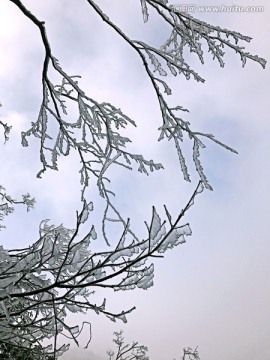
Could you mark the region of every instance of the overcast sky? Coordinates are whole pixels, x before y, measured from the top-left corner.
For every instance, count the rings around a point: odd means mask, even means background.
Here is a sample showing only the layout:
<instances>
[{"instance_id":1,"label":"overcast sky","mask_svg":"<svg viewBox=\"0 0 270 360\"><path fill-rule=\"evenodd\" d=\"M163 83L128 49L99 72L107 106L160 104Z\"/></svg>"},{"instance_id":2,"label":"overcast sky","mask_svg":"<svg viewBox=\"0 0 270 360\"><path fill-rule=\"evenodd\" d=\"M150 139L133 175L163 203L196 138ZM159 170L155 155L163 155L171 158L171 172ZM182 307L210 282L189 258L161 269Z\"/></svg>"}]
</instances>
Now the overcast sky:
<instances>
[{"instance_id":1,"label":"overcast sky","mask_svg":"<svg viewBox=\"0 0 270 360\"><path fill-rule=\"evenodd\" d=\"M96 303L106 296L108 307L117 312L135 305L137 309L129 315L127 324L113 323L104 317L89 312L88 320L92 322L93 337L89 350L99 359L106 359L106 350L110 349L113 331L123 329L127 342L135 340L148 346L151 360L179 359L184 346L198 347L202 360L254 359L265 360L270 359L270 289L269 278L270 262L269 227L270 178L269 63L264 71L259 64L249 61L243 69L239 56L231 50L226 49L225 68L221 69L205 50L205 66L200 65L194 56L189 55L190 64L207 81L203 84L180 77L168 79L173 91L169 104L181 105L191 112L182 114L194 130L210 133L240 153L235 155L216 145L206 141L207 149L200 155L203 166L214 191L205 191L198 196L184 221L190 223L193 233L186 243L165 254L165 258L155 261L154 285L151 289L120 293L106 292L96 294ZM125 216L129 217L140 235L145 235L144 219L150 221L152 204L162 213L163 204L167 204L174 217L183 208L194 190L198 180L191 159L190 145L187 141L184 147L192 180L191 184L184 182L175 152L170 143L157 143L161 118L156 97L139 58L94 12L86 1L80 0L28 0L23 2L39 19L45 21L53 53L67 74L81 75L80 86L94 99L112 103L137 122L138 127L127 132L133 141L129 149L163 164L165 168L148 177L136 172L115 171L112 175L112 187L118 194L118 205ZM1 121L12 123L13 129L7 145L0 144L1 182L12 196L18 196L29 191L37 200L35 209L29 213L20 208L4 222L8 228L0 233L0 241L6 248L23 247L37 239L39 222L48 218L54 223L74 227L76 210L80 210L79 165L75 155L60 160L59 172L47 172L41 180L34 177L40 169L38 143L33 138L28 149L20 146L20 132L29 128L31 122L37 119L41 98L41 72L44 53L38 29L18 11L15 5L6 0L0 1L0 83ZM213 12L203 13L196 11L191 15L213 24L253 37L250 44L242 43L248 51L269 61L270 49L268 40L270 8L266 0L254 3L248 0L240 0L237 5L264 6L264 12ZM102 9L134 39L143 40L159 47L166 38L166 29L151 11L148 24L143 23L138 1L111 1L96 1ZM62 358L66 359L85 359L90 352L76 349ZM193 5L234 5L230 0L219 2L194 0ZM70 320L79 323L86 318L80 315ZM82 348L87 335L82 335Z\"/></svg>"}]
</instances>

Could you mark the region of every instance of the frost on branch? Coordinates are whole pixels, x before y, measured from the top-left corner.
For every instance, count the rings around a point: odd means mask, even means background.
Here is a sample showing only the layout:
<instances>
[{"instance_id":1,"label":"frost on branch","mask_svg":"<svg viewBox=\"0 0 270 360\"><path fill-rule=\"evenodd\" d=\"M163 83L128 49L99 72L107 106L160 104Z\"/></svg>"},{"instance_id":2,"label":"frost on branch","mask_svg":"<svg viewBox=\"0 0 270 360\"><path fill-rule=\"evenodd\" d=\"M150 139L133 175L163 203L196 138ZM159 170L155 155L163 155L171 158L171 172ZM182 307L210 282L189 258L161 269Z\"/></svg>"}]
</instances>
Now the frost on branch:
<instances>
[{"instance_id":1,"label":"frost on branch","mask_svg":"<svg viewBox=\"0 0 270 360\"><path fill-rule=\"evenodd\" d=\"M183 351L183 356L180 358L183 360L200 360L199 352L198 351L197 347L193 350L192 348L188 347L189 348L184 348Z\"/></svg>"},{"instance_id":2,"label":"frost on branch","mask_svg":"<svg viewBox=\"0 0 270 360\"><path fill-rule=\"evenodd\" d=\"M47 168L58 170L58 157L62 155L67 157L72 149L76 151L82 164L81 171L82 199L91 177L96 181L100 194L106 201L108 210L112 210L115 214L115 221L119 221L125 226L126 224L111 202L110 195L115 195L108 188L109 179L105 176L107 171L111 166L120 166L131 170L134 162L139 164L138 170L143 173L148 174L148 168L151 171L161 169L162 165L146 159L141 155L129 153L125 148L130 139L121 135L120 130L128 125L136 126L135 122L126 115L118 107L106 102L98 102L81 89L78 82L79 76L70 76L63 70L58 61L53 55L47 36L45 25L26 9L22 2L13 1L21 10L40 30L45 51L45 60L42 74L43 98L38 118L27 131L22 132L22 146L28 146L28 136L34 136L40 140L40 160L43 167L37 176L40 177ZM183 141L187 137L193 144L193 161L198 174L207 189L212 189L198 159L198 147L205 148L200 137L206 137L229 150L236 153L232 148L215 139L213 135L206 134L192 130L189 122L179 116L179 111L187 111L180 106L170 107L161 91L164 90L166 95L170 95L172 91L164 78L168 72L175 76L182 74L188 81L192 76L196 81L203 82L205 81L194 71L186 61L184 55L185 49L197 55L202 64L204 63L203 47L204 43L207 49L219 63L222 68L224 64L223 58L226 47L235 51L240 57L244 66L247 59L253 60L265 67L266 61L245 51L237 42L241 40L249 42L251 38L236 32L214 26L194 18L188 14L175 11L166 0L141 0L140 3L144 22L148 21L150 8L158 14L160 21L168 25L170 30L167 40L158 49L140 40L131 40L97 5L94 1L88 0L89 6L135 51L142 61L143 65L157 95L163 122L159 128L160 132L159 140L168 139L175 146L181 169L185 180L190 181L190 176L182 148ZM78 112L77 122L68 121L68 109L70 103L76 104ZM62 85L53 84L48 75L51 68L62 78ZM56 134L48 134L48 123L57 125L58 130ZM104 238L108 242L104 225ZM106 223L106 212L103 224Z\"/></svg>"},{"instance_id":3,"label":"frost on branch","mask_svg":"<svg viewBox=\"0 0 270 360\"><path fill-rule=\"evenodd\" d=\"M9 250L0 247L0 338L8 344L28 348L32 343L41 345L44 339L52 339L51 344L44 350L46 354L53 354L56 358L68 349L68 345L56 346L56 340L61 334L77 343L77 339L82 329L77 326L71 326L67 324L66 317L68 313L84 313L88 310L92 310L99 314L103 314L113 321L127 322L126 315L135 309L133 308L116 313L107 310L106 298L99 306L93 300L95 288L110 288L116 291L133 289L138 288L147 289L153 285L154 265L148 261L153 257L161 257L165 251L185 242L185 237L192 234L188 224L183 225L179 224L186 212L192 205L197 194L203 190L203 186L200 182L186 206L179 214L174 222L165 206L168 221L161 219L154 207L150 224L146 223L147 235L143 240L135 241L132 235L128 232L129 220L115 248L109 251L91 252L91 242L96 240L97 234L93 225L89 226L88 232L84 235L80 235L82 224L88 225L94 205L85 203L81 212L77 214L76 225L75 229L67 229L63 225L57 226L49 224L49 220L44 220L40 226L38 240L28 248L23 249Z\"/></svg>"},{"instance_id":4,"label":"frost on branch","mask_svg":"<svg viewBox=\"0 0 270 360\"><path fill-rule=\"evenodd\" d=\"M82 191L82 200L84 200L86 190L91 178L96 182L100 195L106 202L106 208L103 221L103 233L105 241L109 244L105 227L106 222L111 221L121 222L125 226L125 221L112 203L111 197L115 194L107 187L110 180L106 177L106 173L111 166L120 166L132 171L132 164L138 164L138 171L147 175L152 172L163 168L162 164L146 159L141 155L128 152L125 145L131 140L121 135L119 130L125 128L128 124L136 126L135 122L125 115L121 110L108 103L100 103L85 95L78 85L76 78L65 74L55 58L50 57L54 68L64 77L61 85L53 85L48 78L44 75L44 96L37 121L33 123L30 129L22 133L22 146L28 146L28 137L32 135L40 139L41 144L40 151L40 158L43 168L36 176L40 177L47 168L58 170L58 159L59 155L68 156L72 148L76 151L82 165L80 171ZM79 116L77 121L72 123L65 120L66 113L66 99L77 103ZM49 121L55 121L58 127L58 133L54 135L47 132ZM114 213L114 219L107 216L110 211Z\"/></svg>"},{"instance_id":5,"label":"frost on branch","mask_svg":"<svg viewBox=\"0 0 270 360\"><path fill-rule=\"evenodd\" d=\"M124 338L122 329L121 331L114 332L114 336L113 341L116 347L115 351L111 350L107 351L108 356L109 356L108 360L134 360L132 359L141 360L149 360L148 354L148 348L143 345L139 345L138 342L134 342L131 344L126 344ZM197 348L193 349L189 347L183 349L183 356L181 356L181 360L200 360L199 354Z\"/></svg>"},{"instance_id":6,"label":"frost on branch","mask_svg":"<svg viewBox=\"0 0 270 360\"><path fill-rule=\"evenodd\" d=\"M38 240L28 248L13 250L0 249L0 338L3 343L28 348L33 344L41 344L44 339L51 339L51 345L44 349L44 355L51 352L55 359L68 349L68 345L59 346L59 336L64 336L76 342L82 329L67 324L66 317L68 312L75 313L91 310L98 314L103 314L113 321L127 321L126 315L135 308L115 313L107 310L106 299L99 306L92 300L95 287L110 288L116 291L139 288L146 289L153 285L154 267L149 261L153 257L163 257L163 253L185 242L191 231L189 224L180 224L184 215L194 202L194 197L205 188L211 189L199 158L200 150L204 148L203 137L213 141L231 151L236 151L217 140L212 135L191 130L190 123L179 116L179 111L188 111L179 105L170 107L164 98L173 92L164 80L167 75L184 75L187 80L193 78L197 81L205 81L185 62L184 49L196 54L202 63L204 63L202 41L206 44L208 50L223 68L224 47L229 47L239 54L244 67L247 58L265 65L265 60L246 52L237 44L238 40L249 41L251 39L238 33L210 25L186 14L176 12L167 5L167 0L140 0L144 23L149 20L150 8L158 14L161 21L169 25L170 31L168 38L158 49L142 41L132 40L91 0L86 2L139 56L156 93L162 117L159 140L168 139L175 147L184 179L190 181L187 163L182 150L182 143L187 136L193 146L193 162L200 179L199 184L188 203L174 221L166 206L164 206L167 219L163 220L154 206L150 222L145 222L147 233L145 239L139 239L131 228L130 220L123 217L112 200L114 194L109 187L108 169L119 166L131 170L133 165L138 166L138 171L145 174L162 168L161 164L144 158L142 154L132 154L127 149L130 139L122 135L121 130L130 125L135 126L135 122L116 106L109 103L97 101L81 89L78 82L79 76L70 76L62 68L52 53L44 22L40 21L18 0L10 0L39 29L45 52L42 73L43 96L38 118L27 131L22 132L22 146L28 146L29 137L35 137L40 143L40 159L42 167L38 174L39 178L48 169L58 170L58 156L68 156L71 151L75 151L81 163L81 180L83 209L77 216L75 229L67 229L62 225L56 226L45 220L41 223ZM94 204L87 201L86 191L93 179L105 203L105 208L102 224L102 231L109 250L98 252L91 251L91 244L98 236L95 227L91 224L85 237L80 234L81 224L87 227ZM116 246L110 240L105 228L109 221L122 224L122 234ZM10 205L17 203L3 192L0 213L3 217L12 211ZM77 118L70 120L68 114L69 104L76 104ZM49 76L52 70L62 77L58 84L53 83ZM34 203L27 193L22 202L31 207ZM9 129L5 124L0 123L4 128L7 141ZM183 356L195 356L196 352L189 354L189 348Z\"/></svg>"},{"instance_id":7,"label":"frost on branch","mask_svg":"<svg viewBox=\"0 0 270 360\"><path fill-rule=\"evenodd\" d=\"M5 143L9 140L9 135L12 128L12 126L8 126L8 124L4 123L0 120L0 124L3 128L4 129L4 133ZM0 107L2 107L2 105L0 102Z\"/></svg>"},{"instance_id":8,"label":"frost on branch","mask_svg":"<svg viewBox=\"0 0 270 360\"><path fill-rule=\"evenodd\" d=\"M29 193L22 195L22 200L16 200L14 199L9 195L5 192L5 188L1 185L0 186L0 196L1 200L0 207L0 222L2 222L5 216L9 215L10 214L14 211L14 206L11 205L15 205L22 204L26 205L27 211L34 207L35 199L30 197ZM4 225L0 224L0 230L5 227Z\"/></svg>"},{"instance_id":9,"label":"frost on branch","mask_svg":"<svg viewBox=\"0 0 270 360\"><path fill-rule=\"evenodd\" d=\"M188 80L192 77L199 82L204 82L200 75L194 71L186 61L184 55L184 51L186 50L197 55L201 63L204 64L203 46L205 41L207 50L213 55L213 59L217 59L221 67L225 65L223 58L226 46L239 54L243 67L248 59L256 61L265 69L266 61L256 55L252 55L248 52L244 51L244 47L238 45L239 40L250 42L251 38L234 31L223 29L218 26L214 26L197 19L186 13L176 11L173 6L168 6L167 1L157 0L146 0L141 2L144 21L148 21L149 17L149 7L153 8L164 22L170 27L170 33L167 40L158 48L152 46L142 41L133 41L125 37L136 49L139 55L142 59L147 73L150 78L157 95L159 102L163 120L163 125L159 128L160 134L159 140L166 138L174 143L178 156L181 169L185 180L190 181L187 165L181 148L185 133L193 143L193 161L198 174L207 189L212 189L203 170L198 158L199 154L199 147L204 148L205 146L198 137L206 137L227 149L235 153L237 152L216 139L212 135L191 131L190 123L179 117L176 111L180 110L187 111L178 106L173 108L168 105L162 93L163 89L166 95L171 95L172 91L166 82L159 77L166 77L168 70L174 77L181 73ZM112 23L111 27L115 27Z\"/></svg>"},{"instance_id":10,"label":"frost on branch","mask_svg":"<svg viewBox=\"0 0 270 360\"><path fill-rule=\"evenodd\" d=\"M125 344L125 343L122 330L121 330L117 332L114 332L114 337L113 341L116 347L116 351L109 350L107 353L109 357L108 359L111 360L122 360L120 359L130 360L134 359L139 360L149 360L149 357L147 355L148 349L146 346L142 345L138 345L138 342L134 342L130 345L131 344Z\"/></svg>"}]
</instances>

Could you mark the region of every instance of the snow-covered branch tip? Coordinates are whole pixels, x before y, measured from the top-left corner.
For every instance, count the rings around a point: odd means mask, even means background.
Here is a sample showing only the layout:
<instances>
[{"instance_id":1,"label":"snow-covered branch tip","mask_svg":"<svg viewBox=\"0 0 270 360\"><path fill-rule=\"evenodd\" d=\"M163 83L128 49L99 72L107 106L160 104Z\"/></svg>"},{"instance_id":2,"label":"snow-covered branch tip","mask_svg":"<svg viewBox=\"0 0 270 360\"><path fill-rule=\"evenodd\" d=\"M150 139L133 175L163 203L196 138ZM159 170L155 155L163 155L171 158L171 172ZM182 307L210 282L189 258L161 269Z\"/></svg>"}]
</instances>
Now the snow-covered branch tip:
<instances>
[{"instance_id":1,"label":"snow-covered branch tip","mask_svg":"<svg viewBox=\"0 0 270 360\"><path fill-rule=\"evenodd\" d=\"M14 205L22 204L26 206L27 211L30 211L31 208L34 208L35 200L35 198L31 198L30 194L29 193L22 195L22 200L17 200L13 198L5 192L5 188L1 185L0 186L0 196L1 200L0 207L0 222L2 222L5 216L9 215L9 214L13 213L14 209ZM4 225L0 224L0 230L5 227Z\"/></svg>"}]
</instances>

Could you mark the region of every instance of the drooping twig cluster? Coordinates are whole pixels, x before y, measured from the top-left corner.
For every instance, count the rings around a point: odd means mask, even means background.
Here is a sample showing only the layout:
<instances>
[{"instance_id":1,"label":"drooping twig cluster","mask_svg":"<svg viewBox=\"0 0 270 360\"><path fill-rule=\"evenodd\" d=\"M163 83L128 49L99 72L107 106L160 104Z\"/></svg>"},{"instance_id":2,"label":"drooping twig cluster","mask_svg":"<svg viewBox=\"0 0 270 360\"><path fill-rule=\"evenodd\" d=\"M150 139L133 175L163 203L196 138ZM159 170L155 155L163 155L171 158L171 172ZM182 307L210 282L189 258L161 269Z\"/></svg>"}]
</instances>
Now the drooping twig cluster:
<instances>
[{"instance_id":1,"label":"drooping twig cluster","mask_svg":"<svg viewBox=\"0 0 270 360\"><path fill-rule=\"evenodd\" d=\"M23 204L26 206L27 211L34 207L35 199L30 197L29 193L22 195L22 200L18 200L14 199L9 195L5 192L5 188L1 185L0 186L0 196L1 200L0 207L0 222L2 222L5 216L12 213L14 210L14 205ZM6 227L0 223L0 230Z\"/></svg>"}]
</instances>

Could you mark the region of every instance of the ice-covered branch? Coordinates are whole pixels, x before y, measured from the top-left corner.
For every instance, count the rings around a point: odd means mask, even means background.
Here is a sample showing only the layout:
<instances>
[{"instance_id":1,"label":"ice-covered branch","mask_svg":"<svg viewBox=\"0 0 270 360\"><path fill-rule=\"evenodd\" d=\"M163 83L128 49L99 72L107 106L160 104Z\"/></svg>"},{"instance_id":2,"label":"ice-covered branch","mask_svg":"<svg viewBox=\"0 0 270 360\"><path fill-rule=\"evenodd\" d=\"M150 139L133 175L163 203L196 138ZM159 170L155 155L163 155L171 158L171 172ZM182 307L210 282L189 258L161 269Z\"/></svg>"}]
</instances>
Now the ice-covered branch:
<instances>
[{"instance_id":1,"label":"ice-covered branch","mask_svg":"<svg viewBox=\"0 0 270 360\"><path fill-rule=\"evenodd\" d=\"M100 306L90 300L94 295L94 288L110 288L116 291L133 289L138 288L147 289L153 285L154 267L150 262L151 258L185 242L185 237L191 235L191 230L188 224L180 224L186 212L194 202L195 196L203 190L203 186L200 182L187 204L174 221L166 208L166 213L169 223L162 221L154 206L150 223L146 223L147 235L145 239L136 241L128 231L129 221L114 249L107 251L91 252L91 243L98 238L95 229L92 224L85 236L80 236L81 225L90 221L93 206L85 203L81 212L77 214L76 229L68 229L62 226L49 225L48 220L41 222L39 233L39 239L27 249L6 250L0 246L0 338L4 337L6 342L26 348L32 344L40 344L44 339L54 338L51 347L46 349L50 352L53 348L52 354L55 358L68 349L68 345L63 344L60 348L56 346L56 340L61 334L76 342L81 330L78 326L69 326L65 320L68 312L75 313L92 310L99 314L103 314L113 321L120 320L127 322L126 315L135 309L135 307L117 313L107 310L106 298Z\"/></svg>"},{"instance_id":2,"label":"ice-covered branch","mask_svg":"<svg viewBox=\"0 0 270 360\"><path fill-rule=\"evenodd\" d=\"M45 56L42 75L43 93L43 99L38 119L29 130L22 133L22 146L28 146L27 136L33 135L40 139L40 158L43 168L38 174L39 177L47 168L57 170L58 157L62 155L67 156L72 148L77 152L82 164L81 172L82 199L91 177L95 179L101 196L106 200L106 209L103 221L103 232L105 240L108 242L104 224L108 221L107 212L111 209L115 215L114 221L118 221L125 225L125 221L112 203L111 197L113 193L107 186L108 179L106 175L108 168L114 165L121 166L131 169L131 160L139 163L139 171L148 174L147 167L152 170L162 168L161 164L146 160L142 155L131 154L124 150L130 139L122 136L118 130L129 124L136 126L135 122L128 117L118 108L108 103L100 103L85 94L77 82L78 76L70 76L62 69L57 60L53 55L46 33L45 23L39 20L18 0L10 0L39 28L45 51ZM185 157L182 151L182 145L185 133L193 143L193 161L198 174L207 189L213 189L208 181L198 157L200 149L205 148L204 143L198 138L203 136L236 153L236 151L217 140L211 135L191 130L190 123L179 117L177 111L187 111L180 106L170 107L162 93L161 88L165 91L165 95L171 95L171 88L162 78L167 75L167 69L174 77L181 73L188 79L192 76L198 81L205 81L189 66L184 57L184 49L187 48L198 56L201 62L204 63L202 41L206 42L208 49L223 67L224 63L222 59L225 53L222 49L226 46L235 50L241 57L244 66L247 58L253 60L265 67L266 60L245 52L243 47L237 45L239 40L250 42L250 38L239 33L218 27L196 19L185 13L176 12L166 1L156 0L149 0L141 1L143 17L145 22L149 20L148 6L155 10L162 21L166 22L171 28L169 37L161 47L157 48L141 41L131 39L114 23L110 19L93 0L86 1L101 18L105 22L138 54L148 75L158 99L163 122L159 128L160 134L159 140L165 139L172 140L176 149L181 169L185 180L190 181L190 177ZM66 101L77 102L79 116L77 121L72 123L66 120L68 107ZM53 85L48 76L48 70L50 65L63 79L61 85ZM48 122L55 122L59 130L57 135L48 134ZM48 153L52 157L48 163ZM233 38L235 44L228 39Z\"/></svg>"},{"instance_id":3,"label":"ice-covered branch","mask_svg":"<svg viewBox=\"0 0 270 360\"><path fill-rule=\"evenodd\" d=\"M114 337L113 341L116 346L116 351L109 350L107 353L109 357L109 360L119 360L123 359L128 360L149 360L149 357L147 355L148 349L146 346L142 345L138 345L138 342L134 342L130 345L131 344L125 344L125 343L122 330L121 330L117 332L114 332Z\"/></svg>"},{"instance_id":4,"label":"ice-covered branch","mask_svg":"<svg viewBox=\"0 0 270 360\"><path fill-rule=\"evenodd\" d=\"M29 193L22 195L22 200L17 200L13 198L5 192L5 188L1 185L0 186L0 196L1 200L0 207L0 222L2 222L5 216L12 213L14 210L14 205L22 204L26 206L27 211L34 207L35 199L30 197ZM0 230L5 227L4 225L0 224Z\"/></svg>"}]
</instances>

